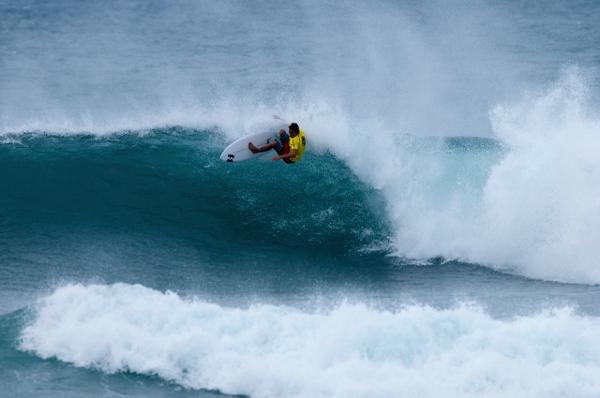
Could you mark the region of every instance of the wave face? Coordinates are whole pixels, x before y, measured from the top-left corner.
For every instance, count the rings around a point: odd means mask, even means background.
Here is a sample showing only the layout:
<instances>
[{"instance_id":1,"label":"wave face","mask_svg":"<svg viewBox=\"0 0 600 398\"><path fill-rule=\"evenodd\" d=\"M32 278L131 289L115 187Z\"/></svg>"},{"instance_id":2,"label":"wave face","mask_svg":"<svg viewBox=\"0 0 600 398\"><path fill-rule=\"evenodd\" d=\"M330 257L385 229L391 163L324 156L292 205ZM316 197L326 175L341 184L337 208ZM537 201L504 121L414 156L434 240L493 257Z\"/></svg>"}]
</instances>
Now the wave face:
<instances>
[{"instance_id":1,"label":"wave face","mask_svg":"<svg viewBox=\"0 0 600 398\"><path fill-rule=\"evenodd\" d=\"M301 238L306 251L319 250L342 255L368 250L368 246L382 245L388 233L382 202L372 188L360 183L348 168L331 156L317 156L292 168L273 167L265 161L231 165L221 162L218 157L226 143L218 133L180 128L167 128L143 132L122 133L102 138L86 135L63 136L38 134L16 135L0 147L2 169L0 177L12 188L1 198L3 221L10 228L33 239L42 234L51 234L56 239L81 232L87 236L104 234L147 235L151 238L156 234L200 241L214 240L242 246L265 245L272 241L274 246L291 246ZM8 246L28 243L6 234Z\"/></svg>"},{"instance_id":2,"label":"wave face","mask_svg":"<svg viewBox=\"0 0 600 398\"><path fill-rule=\"evenodd\" d=\"M362 397L402 395L432 397L447 395L458 397L558 397L569 395L592 397L600 394L600 351L596 349L600 326L599 319L579 316L566 308L508 320L495 320L479 309L466 306L445 310L413 305L390 311L379 311L363 305L346 304L326 312L307 313L289 307L257 305L244 309L223 307L198 300L183 298L172 292L163 293L137 285L71 285L60 288L37 304L34 321L21 332L20 347L44 358L54 357L78 366L93 367L109 373L126 371L155 375L190 388L209 388L232 394L247 394L254 397Z\"/></svg>"},{"instance_id":3,"label":"wave face","mask_svg":"<svg viewBox=\"0 0 600 398\"><path fill-rule=\"evenodd\" d=\"M319 120L306 123L315 156L293 168L269 167L259 161L230 169L216 160L226 141L215 131L166 128L108 135L5 134L2 178L15 188L4 196L5 222L24 236L35 237L40 229L52 229L65 236L79 229L83 234L121 235L171 233L198 242L217 241L250 248L275 239L274 247L292 247L301 239L306 252L348 256L373 251L423 262L438 257L464 261L543 280L594 284L600 282L595 243L600 236L600 213L596 199L600 179L598 158L593 155L600 142L597 134L599 122L589 100L582 75L572 70L552 88L512 105L497 106L490 114L497 139L473 138L415 137L384 129L377 131L358 125L352 128L340 119L337 129L319 127ZM255 126L274 126L267 118ZM224 137L242 134L224 131ZM203 214L194 220L188 214ZM255 232L248 238L248 227ZM284 205L291 200L297 205Z\"/></svg>"},{"instance_id":4,"label":"wave face","mask_svg":"<svg viewBox=\"0 0 600 398\"><path fill-rule=\"evenodd\" d=\"M5 17L3 56L0 125L1 142L8 143L29 132L71 135L91 134L97 136L181 126L193 130L220 131L229 139L270 126L273 112L298 120L308 133L315 152L332 152L366 185L383 193L394 252L402 257L420 260L436 257L471 262L539 279L592 284L600 282L595 243L599 236L600 215L595 204L598 165L589 148L597 148L598 111L595 106L594 52L580 46L600 34L586 4L568 7L558 2L542 12L532 5L452 4L436 1L403 4L350 2L342 6L301 2L294 8L268 5L178 3L174 9L138 2L110 7L75 5L66 0L46 4L31 0L18 7L3 2L0 11ZM503 149L472 147L425 138L433 136L474 136L496 140ZM589 35L566 29L564 41L557 43L540 34L559 23L589 26ZM565 62L551 59L557 53L576 58L580 68L564 71ZM299 233L312 235L320 227L299 229ZM531 46L523 49L523 37L533 37ZM282 29L275 21L295 21ZM517 11L524 18L516 22L511 16Z\"/></svg>"}]
</instances>

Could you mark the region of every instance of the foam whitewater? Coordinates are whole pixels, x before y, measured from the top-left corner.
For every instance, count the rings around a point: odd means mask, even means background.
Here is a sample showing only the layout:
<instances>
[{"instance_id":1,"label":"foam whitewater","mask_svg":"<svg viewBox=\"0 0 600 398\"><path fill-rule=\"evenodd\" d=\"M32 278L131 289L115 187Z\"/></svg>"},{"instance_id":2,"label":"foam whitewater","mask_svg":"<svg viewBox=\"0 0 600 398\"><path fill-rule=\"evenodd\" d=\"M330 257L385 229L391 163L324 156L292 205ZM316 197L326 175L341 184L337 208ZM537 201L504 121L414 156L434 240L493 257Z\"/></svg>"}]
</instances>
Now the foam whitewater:
<instances>
[{"instance_id":1,"label":"foam whitewater","mask_svg":"<svg viewBox=\"0 0 600 398\"><path fill-rule=\"evenodd\" d=\"M245 308L228 308L197 299L129 284L97 285L70 284L57 289L33 307L30 321L20 334L19 348L44 358L56 358L79 367L91 368L108 373L128 371L146 375L155 375L188 388L217 390L231 394L245 394L255 397L370 397L374 396L473 397L596 397L600 392L600 350L596 343L600 337L600 319L579 315L571 308L561 308L509 319L494 319L478 306L462 305L444 310L418 305L403 306L394 311L384 311L361 304L345 303L327 310L310 312L284 306L256 305Z\"/></svg>"},{"instance_id":2,"label":"foam whitewater","mask_svg":"<svg viewBox=\"0 0 600 398\"><path fill-rule=\"evenodd\" d=\"M600 149L600 112L592 98L590 79L576 69L569 69L561 78L544 89L527 94L517 101L496 105L490 112L490 121L495 138L506 150L482 152L467 150L457 160L445 146L430 145L417 149L403 137L382 128L368 140L354 137L356 129L349 126L335 131L333 150L362 180L380 190L386 199L389 220L394 227L394 243L398 254L411 258L428 258L436 255L476 263L538 279L591 284L600 283L597 242L600 238L600 158L596 155Z\"/></svg>"},{"instance_id":3,"label":"foam whitewater","mask_svg":"<svg viewBox=\"0 0 600 398\"><path fill-rule=\"evenodd\" d=\"M490 120L496 140L415 137L396 131L373 120L354 120L341 109L325 104L283 109L286 113L296 115L308 133L312 151L318 154L331 153L365 185L377 191L384 198L386 222L391 228L391 250L401 257L420 261L436 257L484 265L494 269L544 280L590 284L600 283L600 270L596 243L600 238L600 207L596 198L600 196L600 166L597 154L600 147L598 111L591 100L586 78L577 70L568 70L562 78L545 89L514 102L496 106L490 112ZM233 118L230 104L219 111L205 111L207 119L199 124L214 125L228 140L269 125L264 109L235 109L238 119ZM8 140L19 140L20 133L4 137ZM105 135L106 131L100 128L93 135Z\"/></svg>"}]
</instances>

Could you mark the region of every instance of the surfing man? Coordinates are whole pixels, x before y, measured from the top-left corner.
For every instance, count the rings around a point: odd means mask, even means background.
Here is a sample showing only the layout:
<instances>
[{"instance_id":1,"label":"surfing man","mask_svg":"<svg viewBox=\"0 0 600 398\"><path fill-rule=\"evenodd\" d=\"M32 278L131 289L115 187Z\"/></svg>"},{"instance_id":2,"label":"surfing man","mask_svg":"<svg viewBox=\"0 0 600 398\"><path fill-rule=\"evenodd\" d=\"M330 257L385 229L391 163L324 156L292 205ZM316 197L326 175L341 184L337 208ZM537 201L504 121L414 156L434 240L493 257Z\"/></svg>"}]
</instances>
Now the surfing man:
<instances>
[{"instance_id":1,"label":"surfing man","mask_svg":"<svg viewBox=\"0 0 600 398\"><path fill-rule=\"evenodd\" d=\"M273 161L282 160L289 164L298 162L302 157L305 151L306 141L304 131L299 128L298 124L294 122L289 125L288 128L289 134L283 129L279 131L279 139L257 148L251 141L248 145L249 150L254 153L265 152L274 149L278 154L272 158Z\"/></svg>"}]
</instances>

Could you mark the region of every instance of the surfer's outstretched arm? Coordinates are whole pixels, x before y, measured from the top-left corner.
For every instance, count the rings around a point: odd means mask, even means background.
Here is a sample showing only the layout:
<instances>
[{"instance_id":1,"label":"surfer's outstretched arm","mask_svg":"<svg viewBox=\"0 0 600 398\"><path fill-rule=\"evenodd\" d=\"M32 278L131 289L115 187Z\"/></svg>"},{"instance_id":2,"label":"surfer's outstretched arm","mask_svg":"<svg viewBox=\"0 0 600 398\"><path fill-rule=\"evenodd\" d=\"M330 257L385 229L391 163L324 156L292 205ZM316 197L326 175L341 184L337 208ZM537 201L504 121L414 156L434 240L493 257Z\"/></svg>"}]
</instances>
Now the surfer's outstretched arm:
<instances>
[{"instance_id":1,"label":"surfer's outstretched arm","mask_svg":"<svg viewBox=\"0 0 600 398\"><path fill-rule=\"evenodd\" d=\"M296 156L297 154L297 153L296 149L290 149L290 151L284 154L275 156L272 159L272 161L283 160L291 158Z\"/></svg>"}]
</instances>

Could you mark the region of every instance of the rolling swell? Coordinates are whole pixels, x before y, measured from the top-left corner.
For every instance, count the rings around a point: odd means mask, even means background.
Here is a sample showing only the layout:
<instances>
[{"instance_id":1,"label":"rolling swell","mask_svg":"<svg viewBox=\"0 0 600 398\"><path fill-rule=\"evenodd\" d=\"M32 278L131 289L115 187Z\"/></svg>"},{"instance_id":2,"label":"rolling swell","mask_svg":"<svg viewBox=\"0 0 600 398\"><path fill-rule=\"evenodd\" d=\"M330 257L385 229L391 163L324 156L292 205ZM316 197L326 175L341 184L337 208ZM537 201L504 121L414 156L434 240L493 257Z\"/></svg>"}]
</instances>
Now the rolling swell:
<instances>
[{"instance_id":1,"label":"rolling swell","mask_svg":"<svg viewBox=\"0 0 600 398\"><path fill-rule=\"evenodd\" d=\"M360 183L345 166L329 155L316 156L310 161L290 167L253 162L241 166L222 163L217 159L224 142L215 133L171 128L140 135L133 133L108 137L32 135L21 137L17 143L1 145L2 178L11 189L1 200L8 220L35 233L36 227L44 225L58 232L71 230L106 231L113 233L162 233L193 241L201 238L255 245L268 240L270 246L294 247L300 238L304 246L312 250L326 250L341 254L353 253L376 240L384 240L387 232L380 210L382 204L372 190Z\"/></svg>"},{"instance_id":2,"label":"rolling swell","mask_svg":"<svg viewBox=\"0 0 600 398\"><path fill-rule=\"evenodd\" d=\"M223 163L217 158L225 143L217 132L167 128L141 133L126 133L107 136L26 134L17 136L0 146L0 179L9 187L0 199L0 242L6 249L0 253L0 262L8 265L1 270L6 281L16 276L24 282L19 286L6 286L7 303L21 294L10 290L40 291L68 281L111 281L140 282L153 287L197 290L199 283L210 293L225 296L232 293L283 289L278 279L283 275L302 275L292 283L308 286L319 280L354 278L361 274L368 256L384 257L388 232L382 201L374 190L359 182L349 170L332 156L308 154L310 160L291 167L261 162L251 162L241 165ZM3 310L20 308L19 303L9 304Z\"/></svg>"}]
</instances>

